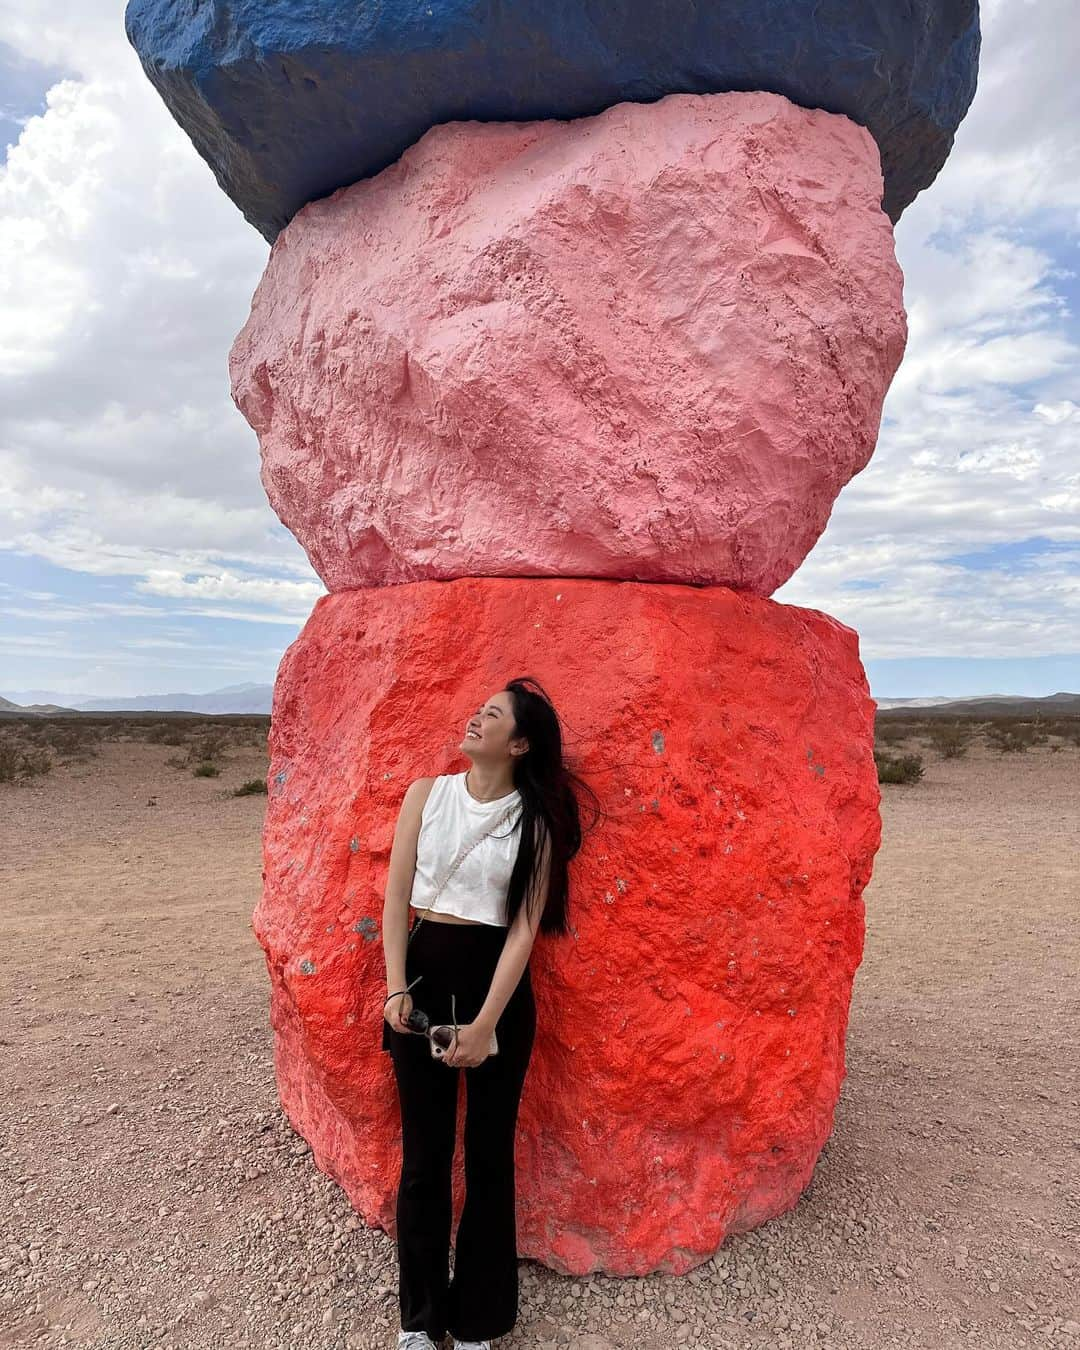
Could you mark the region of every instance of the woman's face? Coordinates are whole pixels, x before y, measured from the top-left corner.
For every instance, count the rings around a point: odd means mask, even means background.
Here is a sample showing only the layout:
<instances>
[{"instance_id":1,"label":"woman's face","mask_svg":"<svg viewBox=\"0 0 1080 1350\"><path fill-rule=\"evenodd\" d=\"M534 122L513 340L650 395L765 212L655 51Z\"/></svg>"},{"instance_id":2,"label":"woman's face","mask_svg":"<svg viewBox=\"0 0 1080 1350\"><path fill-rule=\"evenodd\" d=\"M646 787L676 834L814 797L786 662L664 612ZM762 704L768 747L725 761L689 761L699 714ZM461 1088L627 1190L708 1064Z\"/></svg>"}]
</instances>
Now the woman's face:
<instances>
[{"instance_id":1,"label":"woman's face","mask_svg":"<svg viewBox=\"0 0 1080 1350\"><path fill-rule=\"evenodd\" d=\"M504 689L492 694L474 710L468 719L460 749L474 761L492 764L517 758L517 754L511 754L511 749L520 752L524 740L516 735L510 693Z\"/></svg>"}]
</instances>

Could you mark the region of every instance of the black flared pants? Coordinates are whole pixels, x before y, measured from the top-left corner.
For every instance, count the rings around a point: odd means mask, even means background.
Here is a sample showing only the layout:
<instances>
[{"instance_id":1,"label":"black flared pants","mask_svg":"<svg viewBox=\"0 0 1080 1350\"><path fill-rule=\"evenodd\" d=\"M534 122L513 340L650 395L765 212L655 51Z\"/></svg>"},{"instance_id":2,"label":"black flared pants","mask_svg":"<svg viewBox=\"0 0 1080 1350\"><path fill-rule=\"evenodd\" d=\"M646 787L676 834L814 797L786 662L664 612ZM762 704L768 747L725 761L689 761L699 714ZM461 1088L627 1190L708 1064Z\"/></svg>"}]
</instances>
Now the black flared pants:
<instances>
[{"instance_id":1,"label":"black flared pants","mask_svg":"<svg viewBox=\"0 0 1080 1350\"><path fill-rule=\"evenodd\" d=\"M427 1037L394 1031L384 1022L383 1046L392 1056L401 1110L402 1162L396 1206L400 1317L403 1330L423 1330L437 1343L448 1331L460 1340L479 1341L507 1334L515 1324L518 1310L514 1146L518 1109L535 1035L536 1011L528 965L495 1027L499 1050L476 1067L454 1068L432 1058ZM414 1003L434 1022L451 1022L451 991L459 1025L473 1020L484 1002L507 934L506 927L483 924L455 924L425 920L410 942L406 962L406 982L424 976L410 992ZM463 1072L467 1083L464 1136L465 1197L456 1235L453 1279L448 1278L452 1215L452 1164L456 1134L458 1081Z\"/></svg>"}]
</instances>

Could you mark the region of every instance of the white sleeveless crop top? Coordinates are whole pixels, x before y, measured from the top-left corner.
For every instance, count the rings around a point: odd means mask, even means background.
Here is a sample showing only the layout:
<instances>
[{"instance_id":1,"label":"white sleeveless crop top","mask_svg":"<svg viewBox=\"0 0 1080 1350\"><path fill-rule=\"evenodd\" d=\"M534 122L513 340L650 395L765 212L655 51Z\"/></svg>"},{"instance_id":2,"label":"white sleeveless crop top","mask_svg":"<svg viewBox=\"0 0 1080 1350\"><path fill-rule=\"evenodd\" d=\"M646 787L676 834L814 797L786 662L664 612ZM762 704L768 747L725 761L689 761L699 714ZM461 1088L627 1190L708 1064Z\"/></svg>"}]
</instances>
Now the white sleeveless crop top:
<instances>
[{"instance_id":1,"label":"white sleeveless crop top","mask_svg":"<svg viewBox=\"0 0 1080 1350\"><path fill-rule=\"evenodd\" d=\"M465 785L465 772L437 776L433 783L422 812L410 905L424 913L463 845L494 825L510 805L522 801L517 790L485 803L472 798ZM443 888L432 911L494 925L506 926L506 895L519 847L521 810L519 806L496 830L470 850Z\"/></svg>"}]
</instances>

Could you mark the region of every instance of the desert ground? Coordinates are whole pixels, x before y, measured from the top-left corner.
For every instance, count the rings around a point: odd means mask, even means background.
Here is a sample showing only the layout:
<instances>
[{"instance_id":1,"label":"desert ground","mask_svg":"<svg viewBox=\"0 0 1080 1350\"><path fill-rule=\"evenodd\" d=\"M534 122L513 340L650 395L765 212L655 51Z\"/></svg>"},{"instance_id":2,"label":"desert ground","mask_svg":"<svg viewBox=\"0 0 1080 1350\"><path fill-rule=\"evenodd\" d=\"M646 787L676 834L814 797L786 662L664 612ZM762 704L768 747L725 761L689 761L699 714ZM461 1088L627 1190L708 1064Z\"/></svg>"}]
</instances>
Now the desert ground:
<instances>
[{"instance_id":1,"label":"desert ground","mask_svg":"<svg viewBox=\"0 0 1080 1350\"><path fill-rule=\"evenodd\" d=\"M395 1246L385 1232L367 1230L280 1112L273 1079L265 965L249 924L260 886L260 831L266 797L231 792L267 770L259 736L225 753L220 777L193 777L165 743L106 739L94 757L57 764L51 774L0 784L0 872L5 937L0 954L5 993L0 1010L0 1346L352 1349L395 1346L398 1323ZM1069 744L1006 755L980 744L958 759L927 758L921 782L882 785L883 842L866 895L867 943L852 995L845 1080L832 1136L797 1207L752 1233L728 1240L710 1261L683 1277L570 1279L523 1260L519 1326L495 1350L698 1347L864 1350L1080 1346L1080 921L1080 747Z\"/></svg>"}]
</instances>

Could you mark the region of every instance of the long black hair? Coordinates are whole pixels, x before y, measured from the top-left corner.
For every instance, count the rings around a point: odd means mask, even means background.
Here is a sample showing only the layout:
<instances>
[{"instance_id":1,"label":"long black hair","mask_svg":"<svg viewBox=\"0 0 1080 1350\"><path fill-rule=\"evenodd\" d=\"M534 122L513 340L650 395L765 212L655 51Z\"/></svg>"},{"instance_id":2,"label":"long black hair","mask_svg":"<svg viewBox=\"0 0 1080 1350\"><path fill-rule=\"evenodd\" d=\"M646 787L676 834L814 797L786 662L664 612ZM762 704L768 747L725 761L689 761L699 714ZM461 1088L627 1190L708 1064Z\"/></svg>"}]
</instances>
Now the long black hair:
<instances>
[{"instance_id":1,"label":"long black hair","mask_svg":"<svg viewBox=\"0 0 1080 1350\"><path fill-rule=\"evenodd\" d=\"M594 790L568 766L564 752L561 722L549 697L538 681L528 675L510 681L503 687L510 694L515 725L510 737L528 737L529 749L525 754L514 757L514 788L520 793L523 807L519 822L521 831L518 853L507 889L507 926L512 925L527 896L532 894L542 850L550 850L549 890L538 928L541 933L556 935L569 934L569 863L581 848L583 836L578 793L590 798L595 812L588 829L592 829L603 812Z\"/></svg>"}]
</instances>

